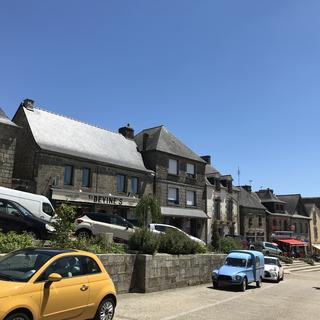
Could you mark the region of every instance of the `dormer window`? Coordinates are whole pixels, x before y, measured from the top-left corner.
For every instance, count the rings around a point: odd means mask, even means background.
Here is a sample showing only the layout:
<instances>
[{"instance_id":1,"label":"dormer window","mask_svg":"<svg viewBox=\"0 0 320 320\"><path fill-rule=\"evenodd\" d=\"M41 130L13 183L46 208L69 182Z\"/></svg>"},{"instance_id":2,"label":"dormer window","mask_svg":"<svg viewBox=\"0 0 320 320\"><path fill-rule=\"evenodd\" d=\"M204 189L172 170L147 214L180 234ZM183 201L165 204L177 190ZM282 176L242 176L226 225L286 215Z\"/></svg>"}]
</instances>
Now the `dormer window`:
<instances>
[{"instance_id":1,"label":"dormer window","mask_svg":"<svg viewBox=\"0 0 320 320\"><path fill-rule=\"evenodd\" d=\"M189 178L194 178L195 176L195 165L190 163L187 163L187 169L186 173Z\"/></svg>"},{"instance_id":2,"label":"dormer window","mask_svg":"<svg viewBox=\"0 0 320 320\"><path fill-rule=\"evenodd\" d=\"M173 159L169 159L169 166L168 170L169 174L178 175L178 161Z\"/></svg>"}]
</instances>

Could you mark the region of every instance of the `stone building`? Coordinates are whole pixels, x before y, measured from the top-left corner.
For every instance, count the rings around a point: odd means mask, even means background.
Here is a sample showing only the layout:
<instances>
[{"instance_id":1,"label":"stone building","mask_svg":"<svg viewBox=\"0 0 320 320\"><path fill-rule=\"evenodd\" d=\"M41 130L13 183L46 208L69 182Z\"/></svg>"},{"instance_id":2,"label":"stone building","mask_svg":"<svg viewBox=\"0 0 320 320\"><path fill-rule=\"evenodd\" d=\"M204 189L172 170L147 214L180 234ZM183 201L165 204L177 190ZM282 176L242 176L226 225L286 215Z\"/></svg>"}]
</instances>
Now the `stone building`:
<instances>
[{"instance_id":1,"label":"stone building","mask_svg":"<svg viewBox=\"0 0 320 320\"><path fill-rule=\"evenodd\" d=\"M208 240L210 241L212 235L211 228L214 221L218 221L218 229L221 236L228 235L239 235L239 192L239 188L234 187L232 182L233 180L231 175L221 175L221 173L211 165L211 156L204 156L202 157L207 163L205 171L206 177L206 190L207 212L208 216L212 219L208 219Z\"/></svg>"},{"instance_id":2,"label":"stone building","mask_svg":"<svg viewBox=\"0 0 320 320\"><path fill-rule=\"evenodd\" d=\"M208 217L205 212L206 205L205 196L205 168L206 162L186 146L163 126L160 126L152 128L146 129L137 134L135 140L142 155L147 168L155 172L154 194L160 201L162 214L164 218L164 222L175 226L196 237L206 240L206 229Z\"/></svg>"},{"instance_id":3,"label":"stone building","mask_svg":"<svg viewBox=\"0 0 320 320\"><path fill-rule=\"evenodd\" d=\"M311 218L310 223L310 238L313 249L319 252L320 252L320 210L318 206L313 202L309 202L309 198L303 198L303 202L305 206L310 218Z\"/></svg>"},{"instance_id":4,"label":"stone building","mask_svg":"<svg viewBox=\"0 0 320 320\"><path fill-rule=\"evenodd\" d=\"M20 106L15 115L13 121L23 129L18 132L14 172L14 177L21 182L20 189L24 186L29 186L29 191L48 196L56 204L67 201L78 206L84 211L97 211L117 213L133 221L133 209L137 204L139 197L145 194L153 194L153 172L145 168L142 158L133 139L134 135L133 129L128 126L119 129L120 133L116 133L40 109L35 107L32 100L25 100Z\"/></svg>"},{"instance_id":5,"label":"stone building","mask_svg":"<svg viewBox=\"0 0 320 320\"><path fill-rule=\"evenodd\" d=\"M8 118L2 109L0 107L0 186L7 187L12 187L12 179L14 164L14 160L16 144L16 135L19 130L18 126L16 125L10 120Z\"/></svg>"},{"instance_id":6,"label":"stone building","mask_svg":"<svg viewBox=\"0 0 320 320\"><path fill-rule=\"evenodd\" d=\"M259 198L256 193L252 192L251 186L242 186L240 189L240 234L244 237L250 242L263 241L267 241L267 225L266 208L261 202Z\"/></svg>"}]
</instances>

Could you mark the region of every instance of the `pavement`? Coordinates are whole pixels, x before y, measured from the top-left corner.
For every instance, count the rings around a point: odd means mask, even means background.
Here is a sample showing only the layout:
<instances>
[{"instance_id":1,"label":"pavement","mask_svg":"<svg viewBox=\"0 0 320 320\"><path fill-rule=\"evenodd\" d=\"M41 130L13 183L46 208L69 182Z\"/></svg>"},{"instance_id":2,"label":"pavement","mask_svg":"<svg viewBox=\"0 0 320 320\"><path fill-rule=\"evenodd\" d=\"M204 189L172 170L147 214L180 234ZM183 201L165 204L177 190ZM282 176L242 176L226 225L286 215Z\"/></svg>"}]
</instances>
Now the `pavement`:
<instances>
[{"instance_id":1,"label":"pavement","mask_svg":"<svg viewBox=\"0 0 320 320\"><path fill-rule=\"evenodd\" d=\"M116 312L115 320L189 320L215 319L224 320L299 320L303 319L308 320L320 320L320 271L315 270L314 272L301 272L286 274L283 282L277 283L264 282L262 288L256 288L254 284L250 285L246 292L241 292L234 290L216 290L209 284L170 290L147 294L139 294L135 293L119 295L117 300L119 301Z\"/></svg>"}]
</instances>

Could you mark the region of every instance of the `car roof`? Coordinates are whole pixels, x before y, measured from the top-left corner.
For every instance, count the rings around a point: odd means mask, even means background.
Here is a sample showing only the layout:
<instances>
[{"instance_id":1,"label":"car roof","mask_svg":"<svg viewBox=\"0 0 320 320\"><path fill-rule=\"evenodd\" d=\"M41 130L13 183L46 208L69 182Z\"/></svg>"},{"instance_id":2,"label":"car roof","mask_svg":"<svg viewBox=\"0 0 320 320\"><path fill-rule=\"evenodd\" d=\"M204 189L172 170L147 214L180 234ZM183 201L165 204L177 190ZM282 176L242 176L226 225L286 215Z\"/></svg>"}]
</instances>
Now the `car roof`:
<instances>
[{"instance_id":1,"label":"car roof","mask_svg":"<svg viewBox=\"0 0 320 320\"><path fill-rule=\"evenodd\" d=\"M242 258L252 257L252 255L256 257L257 256L261 258L262 257L264 257L263 253L259 252L260 251L248 250L233 250L235 251L231 251L228 255L228 257L235 258L244 259Z\"/></svg>"},{"instance_id":2,"label":"car roof","mask_svg":"<svg viewBox=\"0 0 320 320\"><path fill-rule=\"evenodd\" d=\"M268 256L265 256L265 259L267 259L280 260L276 257Z\"/></svg>"},{"instance_id":3,"label":"car roof","mask_svg":"<svg viewBox=\"0 0 320 320\"><path fill-rule=\"evenodd\" d=\"M22 252L35 253L39 253L46 254L52 256L53 256L65 253L77 252L77 250L71 249L50 248L24 248L26 249L22 249L15 251L18 252Z\"/></svg>"}]
</instances>

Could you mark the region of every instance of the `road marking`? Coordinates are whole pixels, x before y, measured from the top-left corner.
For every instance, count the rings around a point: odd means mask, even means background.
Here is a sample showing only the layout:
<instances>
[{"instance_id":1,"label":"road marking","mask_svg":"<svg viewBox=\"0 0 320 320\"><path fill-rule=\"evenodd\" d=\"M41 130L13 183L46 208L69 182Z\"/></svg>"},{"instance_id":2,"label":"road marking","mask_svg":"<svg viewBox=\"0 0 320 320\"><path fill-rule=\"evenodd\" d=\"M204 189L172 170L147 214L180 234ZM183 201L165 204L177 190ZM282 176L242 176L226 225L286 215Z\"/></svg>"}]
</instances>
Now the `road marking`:
<instances>
[{"instance_id":1,"label":"road marking","mask_svg":"<svg viewBox=\"0 0 320 320\"><path fill-rule=\"evenodd\" d=\"M171 316L163 318L160 319L163 320L171 320L186 316L192 313L193 313L222 304L241 298L245 295L246 296L250 294L252 294L255 292L247 291L243 294L240 294L211 304L192 309L188 311L182 312L178 314ZM271 288L274 288L274 286L270 286L266 287L263 287L257 290L260 292ZM286 280L287 283L290 280Z\"/></svg>"}]
</instances>

